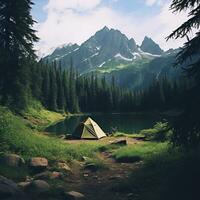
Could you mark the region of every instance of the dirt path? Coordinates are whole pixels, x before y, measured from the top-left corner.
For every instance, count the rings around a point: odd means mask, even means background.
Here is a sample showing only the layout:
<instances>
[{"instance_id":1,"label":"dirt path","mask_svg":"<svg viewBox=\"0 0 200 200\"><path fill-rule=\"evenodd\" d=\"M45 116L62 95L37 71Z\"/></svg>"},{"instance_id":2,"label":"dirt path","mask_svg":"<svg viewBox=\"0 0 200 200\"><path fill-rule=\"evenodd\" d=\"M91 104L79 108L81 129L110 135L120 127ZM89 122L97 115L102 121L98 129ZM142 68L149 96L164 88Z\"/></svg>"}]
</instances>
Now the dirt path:
<instances>
[{"instance_id":1,"label":"dirt path","mask_svg":"<svg viewBox=\"0 0 200 200\"><path fill-rule=\"evenodd\" d=\"M112 187L116 184L121 182L125 180L129 177L129 175L135 168L139 166L136 162L135 164L129 163L130 164L124 163L118 163L113 160L110 155L110 153L104 152L105 153L98 154L98 157L103 160L106 166L108 166L108 169L102 170L95 172L93 172L86 170L81 169L81 166L76 169L72 169L75 173L70 180L68 180L67 186L69 190L77 191L83 193L85 196L87 200L127 200L132 199L133 194L129 193L120 193L113 190Z\"/></svg>"}]
</instances>

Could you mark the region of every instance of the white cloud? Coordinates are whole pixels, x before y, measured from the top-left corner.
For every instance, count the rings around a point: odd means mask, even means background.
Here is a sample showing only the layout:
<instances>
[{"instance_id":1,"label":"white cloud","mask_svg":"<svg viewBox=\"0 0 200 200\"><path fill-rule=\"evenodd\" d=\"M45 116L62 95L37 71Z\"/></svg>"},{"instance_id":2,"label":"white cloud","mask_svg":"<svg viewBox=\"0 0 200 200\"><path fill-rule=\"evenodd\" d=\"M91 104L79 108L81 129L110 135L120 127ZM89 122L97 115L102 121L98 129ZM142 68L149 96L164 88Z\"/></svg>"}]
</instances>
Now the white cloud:
<instances>
[{"instance_id":1,"label":"white cloud","mask_svg":"<svg viewBox=\"0 0 200 200\"><path fill-rule=\"evenodd\" d=\"M51 12L52 11L57 12L55 11L60 12L65 11L67 9L74 9L78 11L82 11L95 8L101 1L102 0L49 0L49 2L47 6L44 8Z\"/></svg>"},{"instance_id":2,"label":"white cloud","mask_svg":"<svg viewBox=\"0 0 200 200\"><path fill-rule=\"evenodd\" d=\"M157 2L157 0L146 0L146 4L149 6L151 6Z\"/></svg>"},{"instance_id":3,"label":"white cloud","mask_svg":"<svg viewBox=\"0 0 200 200\"><path fill-rule=\"evenodd\" d=\"M47 18L44 22L37 25L38 35L41 39L39 43L35 46L43 53L47 53L50 48L58 46L62 44L71 42L80 44L90 37L98 30L104 27L105 25L111 28L115 28L126 34L129 38L132 37L140 44L145 35L152 37L155 41L159 43L162 48L167 49L173 47L177 47L182 45L183 40L177 41L171 41L166 43L165 39L168 35L173 30L182 22L186 19L186 14L178 14L177 16L173 14L169 10L169 4L163 5L160 13L149 19L141 18L136 17L134 13L130 14L123 14L115 11L108 7L99 6L102 0L49 0L48 5L44 8L47 10L48 14Z\"/></svg>"},{"instance_id":4,"label":"white cloud","mask_svg":"<svg viewBox=\"0 0 200 200\"><path fill-rule=\"evenodd\" d=\"M161 6L165 3L170 1L168 0L145 0L146 5L148 6L152 6L156 4L157 5Z\"/></svg>"},{"instance_id":5,"label":"white cloud","mask_svg":"<svg viewBox=\"0 0 200 200\"><path fill-rule=\"evenodd\" d=\"M155 16L155 17L148 20L145 23L141 29L145 30L149 30L149 35L155 39L164 49L172 47L173 48L175 48L182 45L185 40L184 39L172 40L168 40L170 41L166 42L165 38L174 30L180 26L183 22L187 20L187 13L181 13L175 14L170 10L169 9L170 4L166 3L167 4L164 4L159 14Z\"/></svg>"}]
</instances>

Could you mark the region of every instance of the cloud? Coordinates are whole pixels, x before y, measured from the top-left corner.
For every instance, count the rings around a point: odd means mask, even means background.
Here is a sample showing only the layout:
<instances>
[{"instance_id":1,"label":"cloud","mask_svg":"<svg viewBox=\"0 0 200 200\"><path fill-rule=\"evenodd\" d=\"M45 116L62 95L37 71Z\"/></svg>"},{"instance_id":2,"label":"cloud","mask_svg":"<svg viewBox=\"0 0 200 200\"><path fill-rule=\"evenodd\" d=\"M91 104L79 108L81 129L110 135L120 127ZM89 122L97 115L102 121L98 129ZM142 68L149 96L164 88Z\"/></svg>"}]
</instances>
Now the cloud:
<instances>
[{"instance_id":1,"label":"cloud","mask_svg":"<svg viewBox=\"0 0 200 200\"><path fill-rule=\"evenodd\" d=\"M126 34L129 38L133 37L137 43L141 43L145 35L152 37L155 41L159 43L162 48L167 49L171 47L177 47L182 45L183 40L166 42L165 39L168 35L173 30L186 19L186 14L173 15L169 9L169 4L164 4L158 14L151 18L145 18L145 16L141 18L135 16L135 13L120 13L114 10L109 7L101 6L101 0L53 0L49 0L49 4L44 7L47 12L47 18L44 22L40 23L35 27L38 31L38 35L41 39L39 43L36 44L36 49L40 49L41 53L48 53L52 47L56 47L65 43L76 43L80 44L86 40L98 30L106 26L117 29Z\"/></svg>"},{"instance_id":2,"label":"cloud","mask_svg":"<svg viewBox=\"0 0 200 200\"><path fill-rule=\"evenodd\" d=\"M148 6L152 6L156 4L157 5L162 6L164 3L165 1L165 3L169 1L170 0L145 0L146 5Z\"/></svg>"},{"instance_id":3,"label":"cloud","mask_svg":"<svg viewBox=\"0 0 200 200\"><path fill-rule=\"evenodd\" d=\"M166 42L165 38L174 30L180 26L183 22L187 20L187 13L181 13L175 14L170 10L169 9L170 4L168 3L167 3L163 5L159 14L152 18L147 20L143 27L141 29L145 30L148 29L149 31L149 35L155 39L162 47L166 49L166 47L170 48L170 47L174 48L182 46L182 45L185 41L184 39L172 40L168 40L170 41Z\"/></svg>"},{"instance_id":4,"label":"cloud","mask_svg":"<svg viewBox=\"0 0 200 200\"><path fill-rule=\"evenodd\" d=\"M57 12L55 11L60 12L65 11L67 9L73 9L79 11L83 11L95 8L97 6L100 4L101 0L55 0L49 0L49 2L47 6L44 8L46 9L50 12L52 11Z\"/></svg>"},{"instance_id":5,"label":"cloud","mask_svg":"<svg viewBox=\"0 0 200 200\"><path fill-rule=\"evenodd\" d=\"M157 2L157 0L147 0L145 1L148 6L151 6Z\"/></svg>"}]
</instances>

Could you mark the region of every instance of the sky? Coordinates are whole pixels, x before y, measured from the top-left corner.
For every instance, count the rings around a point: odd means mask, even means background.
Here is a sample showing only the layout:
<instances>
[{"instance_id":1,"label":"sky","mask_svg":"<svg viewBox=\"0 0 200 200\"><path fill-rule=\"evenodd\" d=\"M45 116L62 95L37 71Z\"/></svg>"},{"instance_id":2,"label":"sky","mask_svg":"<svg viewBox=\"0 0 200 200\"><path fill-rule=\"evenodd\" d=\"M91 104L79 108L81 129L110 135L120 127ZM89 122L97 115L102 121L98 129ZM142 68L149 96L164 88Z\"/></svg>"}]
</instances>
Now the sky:
<instances>
[{"instance_id":1,"label":"sky","mask_svg":"<svg viewBox=\"0 0 200 200\"><path fill-rule=\"evenodd\" d=\"M137 44L140 45L145 36L151 37L156 42L165 50L182 46L184 40L171 40L167 42L165 38L176 28L187 19L187 14L183 13L173 14L169 7L172 0L33 0L34 4L32 11L33 19L38 22L33 26L37 30L37 34L40 40L35 46L39 53L37 54L47 54L54 48L67 43L75 43L80 44L85 41L97 31L105 26L116 29L127 35L128 38L134 38Z\"/></svg>"}]
</instances>

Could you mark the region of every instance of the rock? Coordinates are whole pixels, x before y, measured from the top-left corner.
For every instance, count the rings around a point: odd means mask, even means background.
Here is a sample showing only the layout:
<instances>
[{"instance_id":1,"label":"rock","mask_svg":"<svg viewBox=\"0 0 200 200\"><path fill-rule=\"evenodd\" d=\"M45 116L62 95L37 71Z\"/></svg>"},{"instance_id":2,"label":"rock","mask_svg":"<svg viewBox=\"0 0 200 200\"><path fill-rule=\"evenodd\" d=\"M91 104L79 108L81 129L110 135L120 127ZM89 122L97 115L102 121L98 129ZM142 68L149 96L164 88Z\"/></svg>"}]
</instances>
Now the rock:
<instances>
[{"instance_id":1,"label":"rock","mask_svg":"<svg viewBox=\"0 0 200 200\"><path fill-rule=\"evenodd\" d=\"M121 140L116 140L110 143L113 145L127 145L127 143L126 139L119 139Z\"/></svg>"},{"instance_id":2,"label":"rock","mask_svg":"<svg viewBox=\"0 0 200 200\"><path fill-rule=\"evenodd\" d=\"M50 187L48 183L42 180L35 180L29 184L25 187L25 192L30 195L36 197L40 196L41 195L47 194L50 190Z\"/></svg>"},{"instance_id":3,"label":"rock","mask_svg":"<svg viewBox=\"0 0 200 200\"><path fill-rule=\"evenodd\" d=\"M60 172L55 172L57 171L52 172L46 171L47 172L43 172L35 175L34 178L35 179L47 180L48 179L56 179L64 177L62 176L64 175Z\"/></svg>"},{"instance_id":4,"label":"rock","mask_svg":"<svg viewBox=\"0 0 200 200\"><path fill-rule=\"evenodd\" d=\"M66 139L66 136L63 134L58 136L60 137L58 138L62 139Z\"/></svg>"},{"instance_id":5,"label":"rock","mask_svg":"<svg viewBox=\"0 0 200 200\"><path fill-rule=\"evenodd\" d=\"M31 168L34 170L43 170L47 168L48 164L48 160L46 158L38 157L33 157L35 158L31 158L29 162L30 169Z\"/></svg>"},{"instance_id":6,"label":"rock","mask_svg":"<svg viewBox=\"0 0 200 200\"><path fill-rule=\"evenodd\" d=\"M46 180L51 179L55 179L62 178L63 174L60 172L55 172L57 171L52 172L47 171L34 175L33 179L34 178L35 179Z\"/></svg>"},{"instance_id":7,"label":"rock","mask_svg":"<svg viewBox=\"0 0 200 200\"><path fill-rule=\"evenodd\" d=\"M38 179L43 180L49 179L51 175L51 172L47 171L40 173L33 176L34 179Z\"/></svg>"},{"instance_id":8,"label":"rock","mask_svg":"<svg viewBox=\"0 0 200 200\"><path fill-rule=\"evenodd\" d=\"M0 176L0 199L9 198L18 199L23 196L23 195L22 191L18 188L17 184L11 180L8 179L2 176Z\"/></svg>"},{"instance_id":9,"label":"rock","mask_svg":"<svg viewBox=\"0 0 200 200\"><path fill-rule=\"evenodd\" d=\"M86 197L82 194L78 192L74 191L69 191L71 192L65 192L65 195L67 199L72 200L82 199Z\"/></svg>"},{"instance_id":10,"label":"rock","mask_svg":"<svg viewBox=\"0 0 200 200\"><path fill-rule=\"evenodd\" d=\"M5 155L0 159L2 164L5 165L12 167L19 167L24 164L25 164L25 163L24 159L19 156L20 155L14 154L7 154L9 155Z\"/></svg>"},{"instance_id":11,"label":"rock","mask_svg":"<svg viewBox=\"0 0 200 200\"><path fill-rule=\"evenodd\" d=\"M19 185L17 186L23 190L29 185L30 185L31 182L20 182L16 185Z\"/></svg>"},{"instance_id":12,"label":"rock","mask_svg":"<svg viewBox=\"0 0 200 200\"><path fill-rule=\"evenodd\" d=\"M72 171L70 167L65 163L63 162L59 162L58 164L58 168L62 170L67 173L71 173Z\"/></svg>"},{"instance_id":13,"label":"rock","mask_svg":"<svg viewBox=\"0 0 200 200\"><path fill-rule=\"evenodd\" d=\"M55 171L50 174L50 179L58 179L63 177L63 174L61 172L57 172Z\"/></svg>"},{"instance_id":14,"label":"rock","mask_svg":"<svg viewBox=\"0 0 200 200\"><path fill-rule=\"evenodd\" d=\"M33 178L29 176L26 176L26 180L24 181L29 182L33 181Z\"/></svg>"}]
</instances>

